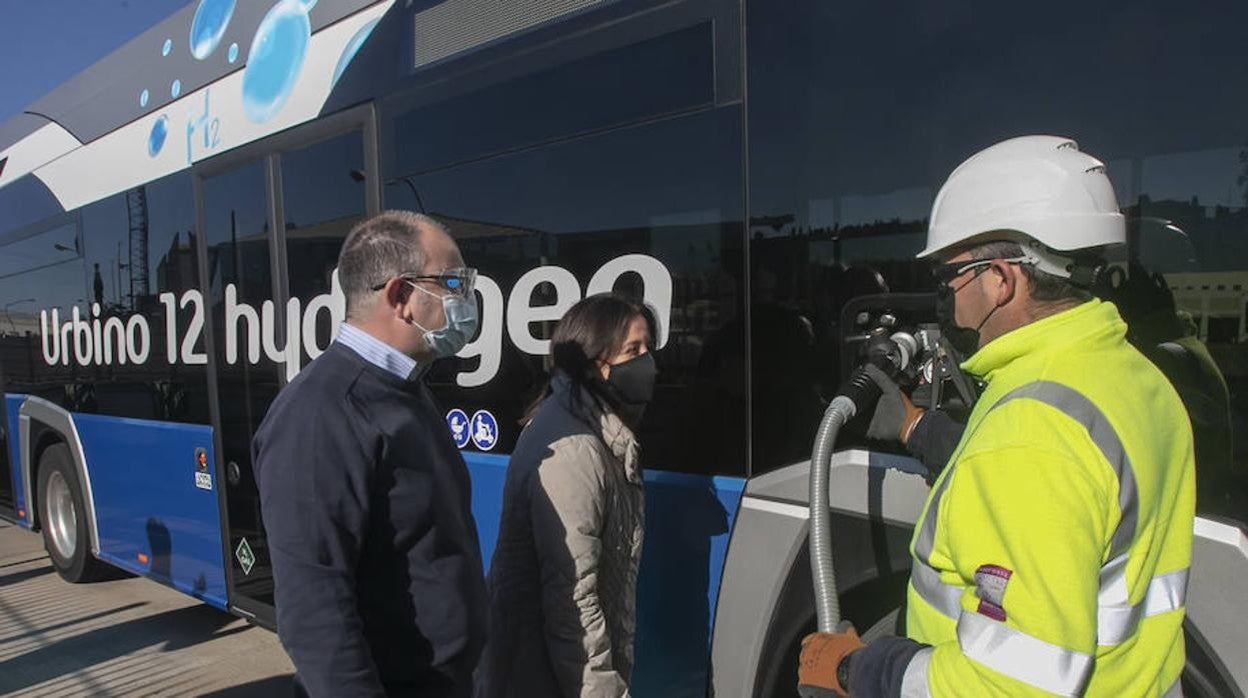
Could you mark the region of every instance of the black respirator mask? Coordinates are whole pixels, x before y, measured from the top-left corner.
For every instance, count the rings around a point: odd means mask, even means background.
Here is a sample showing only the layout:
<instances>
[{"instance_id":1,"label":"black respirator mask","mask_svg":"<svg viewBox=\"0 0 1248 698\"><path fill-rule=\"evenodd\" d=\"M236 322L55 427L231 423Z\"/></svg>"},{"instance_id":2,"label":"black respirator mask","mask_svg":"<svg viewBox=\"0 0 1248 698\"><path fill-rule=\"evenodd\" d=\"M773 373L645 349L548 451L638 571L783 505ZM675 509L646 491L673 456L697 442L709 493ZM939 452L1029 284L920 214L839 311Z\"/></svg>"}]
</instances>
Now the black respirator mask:
<instances>
[{"instance_id":1,"label":"black respirator mask","mask_svg":"<svg viewBox=\"0 0 1248 698\"><path fill-rule=\"evenodd\" d=\"M652 353L648 352L629 360L608 367L607 383L615 400L617 414L631 426L638 424L646 406L653 398L654 390L657 374L657 367Z\"/></svg>"},{"instance_id":2,"label":"black respirator mask","mask_svg":"<svg viewBox=\"0 0 1248 698\"><path fill-rule=\"evenodd\" d=\"M937 285L936 317L943 336L947 339L950 345L960 354L962 359L967 359L978 350L980 341L980 330L1000 306L994 307L973 329L959 326L956 321L956 294L968 285L972 283L990 267L986 265L975 270L972 278L953 288L943 281ZM1003 260L1011 263L1015 260Z\"/></svg>"}]
</instances>

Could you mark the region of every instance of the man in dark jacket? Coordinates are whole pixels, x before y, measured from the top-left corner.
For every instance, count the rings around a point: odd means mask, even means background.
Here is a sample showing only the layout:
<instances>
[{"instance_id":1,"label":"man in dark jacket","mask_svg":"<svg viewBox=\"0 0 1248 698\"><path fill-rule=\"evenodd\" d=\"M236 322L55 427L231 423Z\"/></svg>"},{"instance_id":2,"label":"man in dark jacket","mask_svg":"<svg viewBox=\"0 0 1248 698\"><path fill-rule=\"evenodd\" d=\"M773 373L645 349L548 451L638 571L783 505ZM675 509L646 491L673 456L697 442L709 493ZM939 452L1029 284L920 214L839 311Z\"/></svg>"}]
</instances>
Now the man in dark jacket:
<instances>
[{"instance_id":1,"label":"man in dark jacket","mask_svg":"<svg viewBox=\"0 0 1248 698\"><path fill-rule=\"evenodd\" d=\"M269 411L253 442L255 469L274 574L278 634L296 669L296 695L461 697L471 695L471 675L484 643L487 607L477 534L470 510L470 485L465 465L421 376L432 361L456 353L476 330L477 310L472 288L476 271L466 268L457 247L443 227L431 218L404 212L387 212L358 224L347 237L339 257L338 272L348 314L334 343L281 392Z\"/></svg>"}]
</instances>

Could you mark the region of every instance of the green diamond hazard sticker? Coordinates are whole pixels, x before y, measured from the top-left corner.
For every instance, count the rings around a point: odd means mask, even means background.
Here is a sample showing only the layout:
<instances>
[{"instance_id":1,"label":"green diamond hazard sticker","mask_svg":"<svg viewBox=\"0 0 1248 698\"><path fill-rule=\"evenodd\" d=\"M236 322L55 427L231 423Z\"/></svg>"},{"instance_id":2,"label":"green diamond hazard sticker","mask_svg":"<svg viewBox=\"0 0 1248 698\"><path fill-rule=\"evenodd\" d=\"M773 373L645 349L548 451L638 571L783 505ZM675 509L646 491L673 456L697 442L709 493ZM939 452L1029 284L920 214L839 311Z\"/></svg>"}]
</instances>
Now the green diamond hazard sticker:
<instances>
[{"instance_id":1,"label":"green diamond hazard sticker","mask_svg":"<svg viewBox=\"0 0 1248 698\"><path fill-rule=\"evenodd\" d=\"M245 538L243 538L235 551L236 557L245 575L249 574L255 563L256 559L254 554Z\"/></svg>"}]
</instances>

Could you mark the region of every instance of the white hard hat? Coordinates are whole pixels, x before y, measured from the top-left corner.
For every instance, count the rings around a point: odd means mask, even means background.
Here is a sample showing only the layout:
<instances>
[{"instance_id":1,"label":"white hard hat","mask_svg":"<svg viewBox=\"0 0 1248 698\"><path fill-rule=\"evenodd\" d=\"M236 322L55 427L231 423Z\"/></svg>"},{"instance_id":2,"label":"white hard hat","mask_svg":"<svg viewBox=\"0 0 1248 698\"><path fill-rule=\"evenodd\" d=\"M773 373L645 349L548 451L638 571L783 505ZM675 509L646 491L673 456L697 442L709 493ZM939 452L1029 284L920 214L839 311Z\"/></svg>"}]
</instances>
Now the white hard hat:
<instances>
[{"instance_id":1,"label":"white hard hat","mask_svg":"<svg viewBox=\"0 0 1248 698\"><path fill-rule=\"evenodd\" d=\"M976 153L954 170L936 196L931 213L926 247L918 256L924 259L966 242L1001 231L1019 232L1041 244L1047 250L1031 245L1043 259L1049 250L1060 253L1125 243L1125 223L1102 161L1080 151L1074 139L1053 136L1033 135L1006 140ZM1040 268L1053 272L1052 264L1041 263Z\"/></svg>"}]
</instances>

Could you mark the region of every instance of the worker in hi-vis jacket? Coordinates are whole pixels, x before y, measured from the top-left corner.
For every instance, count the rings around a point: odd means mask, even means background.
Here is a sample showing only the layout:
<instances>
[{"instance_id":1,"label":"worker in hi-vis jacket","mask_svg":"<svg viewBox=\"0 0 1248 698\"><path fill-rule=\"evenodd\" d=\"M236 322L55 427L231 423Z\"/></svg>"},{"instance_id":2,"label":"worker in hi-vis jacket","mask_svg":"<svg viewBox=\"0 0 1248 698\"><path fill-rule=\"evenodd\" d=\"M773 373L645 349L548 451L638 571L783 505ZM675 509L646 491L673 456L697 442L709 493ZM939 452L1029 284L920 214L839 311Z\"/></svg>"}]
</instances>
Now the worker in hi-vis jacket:
<instances>
[{"instance_id":1,"label":"worker in hi-vis jacket","mask_svg":"<svg viewBox=\"0 0 1248 698\"><path fill-rule=\"evenodd\" d=\"M812 634L803 640L798 689L803 696L1178 696L1184 659L1184 601L1192 548L1195 484L1192 429L1180 398L1160 371L1126 341L1126 327L1114 305L1093 298L1088 290L1103 265L1098 253L1106 246L1125 244L1125 224L1104 165L1066 138L1028 135L997 144L977 153L953 171L935 199L922 258L933 259L939 287L939 316L945 335L970 355L961 368L987 383L947 464L936 480L914 534L904 637L887 637L864 645L854 631ZM917 410L903 410L894 435L904 441L927 420Z\"/></svg>"}]
</instances>

